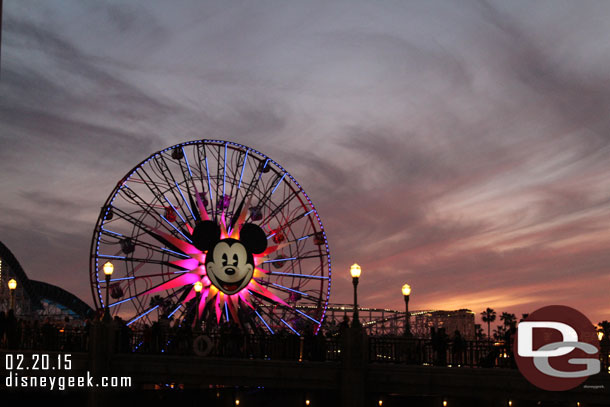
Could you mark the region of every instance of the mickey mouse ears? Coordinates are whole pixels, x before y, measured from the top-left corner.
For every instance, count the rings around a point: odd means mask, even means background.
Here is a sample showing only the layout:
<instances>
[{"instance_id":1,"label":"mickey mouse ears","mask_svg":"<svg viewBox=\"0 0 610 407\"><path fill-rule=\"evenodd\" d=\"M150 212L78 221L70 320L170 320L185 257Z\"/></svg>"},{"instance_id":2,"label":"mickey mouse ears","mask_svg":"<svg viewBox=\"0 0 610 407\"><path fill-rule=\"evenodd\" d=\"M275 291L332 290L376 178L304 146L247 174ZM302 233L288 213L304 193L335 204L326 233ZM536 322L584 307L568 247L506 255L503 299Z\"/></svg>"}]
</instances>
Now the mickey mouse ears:
<instances>
[{"instance_id":1,"label":"mickey mouse ears","mask_svg":"<svg viewBox=\"0 0 610 407\"><path fill-rule=\"evenodd\" d=\"M198 249L202 251L207 251L215 244L220 240L221 232L220 228L215 222L211 221L204 221L197 224L192 234L192 238L194 246Z\"/></svg>"},{"instance_id":2,"label":"mickey mouse ears","mask_svg":"<svg viewBox=\"0 0 610 407\"><path fill-rule=\"evenodd\" d=\"M203 221L196 225L192 235L193 244L198 249L202 251L209 251L214 245L220 241L221 234L221 230L218 224L212 221ZM251 253L256 254L262 253L267 247L267 239L264 231L257 225L250 223L245 223L240 230L240 236L239 240Z\"/></svg>"},{"instance_id":3,"label":"mickey mouse ears","mask_svg":"<svg viewBox=\"0 0 610 407\"><path fill-rule=\"evenodd\" d=\"M263 230L258 226L254 224L250 223L245 223L242 227L240 231L240 240L252 253L257 254L262 253L267 247L267 239L265 234Z\"/></svg>"}]
</instances>

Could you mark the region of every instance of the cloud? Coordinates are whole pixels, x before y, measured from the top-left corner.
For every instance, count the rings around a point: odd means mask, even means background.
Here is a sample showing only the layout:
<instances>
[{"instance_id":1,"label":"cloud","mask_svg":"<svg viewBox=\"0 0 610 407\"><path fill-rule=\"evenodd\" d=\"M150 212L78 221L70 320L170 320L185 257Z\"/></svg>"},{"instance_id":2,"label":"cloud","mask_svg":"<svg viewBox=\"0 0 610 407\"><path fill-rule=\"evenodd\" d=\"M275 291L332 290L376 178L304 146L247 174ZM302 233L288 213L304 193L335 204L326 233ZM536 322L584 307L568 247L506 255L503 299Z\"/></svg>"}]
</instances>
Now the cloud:
<instances>
[{"instance_id":1,"label":"cloud","mask_svg":"<svg viewBox=\"0 0 610 407\"><path fill-rule=\"evenodd\" d=\"M51 274L58 285L69 284L83 300L90 302L87 277L88 241L101 205L123 174L150 154L178 142L201 138L227 139L255 147L281 164L302 184L319 211L329 236L334 268L332 302L351 302L351 282L346 272L353 261L362 264L361 297L366 305L402 308L399 287L407 280L414 287L413 308L485 308L524 312L555 301L570 304L600 320L604 309L610 201L610 118L610 92L607 69L605 5L586 4L557 6L496 2L468 2L455 7L445 2L374 5L348 1L331 3L232 5L186 2L179 7L143 2L128 5L68 3L61 11L5 4L0 109L0 163L3 197L0 208L11 216L2 220L2 240L19 256L28 256L32 243L42 254L25 260L29 273L38 274L52 258L60 259L72 272ZM82 288L70 276L82 274Z\"/></svg>"}]
</instances>

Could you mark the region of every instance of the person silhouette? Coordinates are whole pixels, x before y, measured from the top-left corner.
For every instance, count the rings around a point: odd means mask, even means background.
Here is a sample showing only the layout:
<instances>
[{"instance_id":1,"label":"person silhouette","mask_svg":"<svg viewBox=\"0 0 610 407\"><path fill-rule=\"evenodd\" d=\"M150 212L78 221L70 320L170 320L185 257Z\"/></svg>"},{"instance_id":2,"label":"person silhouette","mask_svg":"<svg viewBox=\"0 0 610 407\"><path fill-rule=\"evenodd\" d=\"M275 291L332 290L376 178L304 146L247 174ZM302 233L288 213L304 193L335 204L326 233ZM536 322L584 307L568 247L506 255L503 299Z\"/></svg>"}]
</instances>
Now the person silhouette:
<instances>
[{"instance_id":1,"label":"person silhouette","mask_svg":"<svg viewBox=\"0 0 610 407\"><path fill-rule=\"evenodd\" d=\"M8 316L6 322L6 340L8 349L17 349L18 343L18 322L15 316L13 308L8 312Z\"/></svg>"},{"instance_id":2,"label":"person silhouette","mask_svg":"<svg viewBox=\"0 0 610 407\"><path fill-rule=\"evenodd\" d=\"M6 315L4 311L0 311L0 348L3 348L5 345L5 334L7 327L7 322Z\"/></svg>"}]
</instances>

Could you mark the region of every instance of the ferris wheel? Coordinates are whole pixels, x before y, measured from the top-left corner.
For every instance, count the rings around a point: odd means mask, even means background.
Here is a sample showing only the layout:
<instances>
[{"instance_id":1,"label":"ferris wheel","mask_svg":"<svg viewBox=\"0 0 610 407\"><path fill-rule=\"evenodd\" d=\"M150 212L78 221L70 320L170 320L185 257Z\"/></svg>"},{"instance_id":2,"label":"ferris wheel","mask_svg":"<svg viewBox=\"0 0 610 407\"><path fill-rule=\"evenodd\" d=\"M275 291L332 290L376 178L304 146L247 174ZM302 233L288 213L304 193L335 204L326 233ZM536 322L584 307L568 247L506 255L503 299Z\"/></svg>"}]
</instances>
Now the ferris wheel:
<instances>
[{"instance_id":1,"label":"ferris wheel","mask_svg":"<svg viewBox=\"0 0 610 407\"><path fill-rule=\"evenodd\" d=\"M317 333L324 318L330 293L331 275L330 251L322 222L312 202L301 186L284 168L261 152L233 142L214 140L200 140L175 145L153 154L128 172L118 183L105 203L96 224L91 247L90 278L94 300L99 311L107 308L111 315L118 315L129 325L135 327L167 319L196 324L212 329L223 324L237 324L247 331L272 334L282 331L299 335L309 332ZM110 265L113 273L108 277L104 272Z\"/></svg>"}]
</instances>

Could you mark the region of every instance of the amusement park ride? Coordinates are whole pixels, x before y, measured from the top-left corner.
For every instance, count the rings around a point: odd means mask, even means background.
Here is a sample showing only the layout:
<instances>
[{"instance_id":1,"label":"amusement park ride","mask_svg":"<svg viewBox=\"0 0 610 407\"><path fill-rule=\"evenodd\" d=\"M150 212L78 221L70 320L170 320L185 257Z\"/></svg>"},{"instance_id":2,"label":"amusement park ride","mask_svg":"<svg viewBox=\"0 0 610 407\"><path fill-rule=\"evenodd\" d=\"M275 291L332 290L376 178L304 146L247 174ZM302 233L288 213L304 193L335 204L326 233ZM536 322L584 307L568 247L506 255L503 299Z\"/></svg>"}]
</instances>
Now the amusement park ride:
<instances>
[{"instance_id":1,"label":"amusement park ride","mask_svg":"<svg viewBox=\"0 0 610 407\"><path fill-rule=\"evenodd\" d=\"M311 200L296 180L279 164L260 152L240 144L216 140L202 140L178 144L153 154L128 172L118 183L108 198L96 223L91 249L90 278L95 305L135 326L152 323L159 316L172 318L210 329L224 323L236 324L249 331L273 333L282 329L300 335L306 332L318 332L324 319L330 293L331 275L330 251L322 222ZM107 278L103 271L109 261L113 266L112 278Z\"/></svg>"},{"instance_id":2,"label":"amusement park ride","mask_svg":"<svg viewBox=\"0 0 610 407\"><path fill-rule=\"evenodd\" d=\"M175 145L153 154L130 171L120 180L104 204L96 224L91 248L90 281L96 308L107 320L118 315L132 328L138 329L164 319L187 323L210 332L226 324L234 324L249 332L271 334L281 331L298 335L318 332L323 325L326 332L333 332L354 315L353 304L329 304L331 281L330 251L322 222L311 200L296 180L281 165L254 149L228 141L202 140ZM0 308L7 310L13 307L20 318L40 317L84 319L93 317L93 310L77 298L58 287L29 279L8 248L0 246ZM453 326L457 320L463 333L474 332L474 317L470 311L399 311L390 309L358 307L362 327L370 335L398 335L408 331L418 338L428 336L431 327ZM17 289L8 289L8 279L16 279Z\"/></svg>"},{"instance_id":3,"label":"amusement park ride","mask_svg":"<svg viewBox=\"0 0 610 407\"><path fill-rule=\"evenodd\" d=\"M39 346L81 350L81 367L100 375L120 372L128 377L137 376L139 389L185 386L191 389L205 389L220 398L219 389L228 390L225 399L239 405L238 390L255 384L269 394L282 394L287 388L309 406L309 397L327 400L328 394L338 394L334 400L346 406L359 406L374 397L381 406L384 399L408 397L419 401L423 394L436 405L448 405L446 394L468 397L485 387L484 397L499 405L512 395L505 390L507 376L513 389L528 400L540 397L516 372L487 373L479 367L509 367L506 344L475 340L474 314L471 310L443 311L409 311L410 285L402 286L405 311L357 306L357 285L362 269L355 263L350 270L354 287L354 304L329 304L331 281L331 259L326 233L315 206L298 182L281 165L254 149L228 141L202 140L173 145L148 157L120 179L103 206L94 230L90 254L90 282L97 313L75 296L58 287L29 279L11 252L0 241L0 311L13 310L21 319L61 318L98 319L86 329L64 328L30 336L22 345L39 352ZM583 390L572 398L596 400L602 397ZM109 321L119 316L129 328ZM172 369L157 367L169 365L164 357L171 356Z\"/></svg>"}]
</instances>

